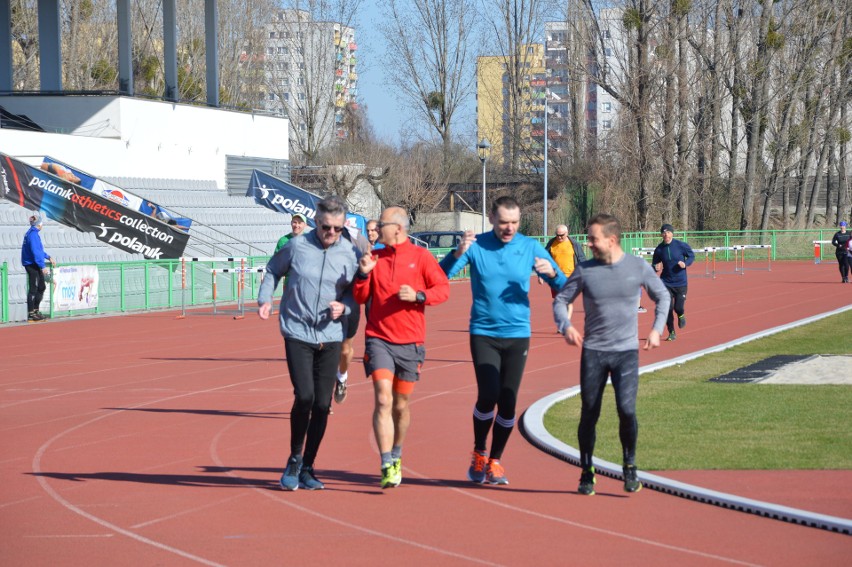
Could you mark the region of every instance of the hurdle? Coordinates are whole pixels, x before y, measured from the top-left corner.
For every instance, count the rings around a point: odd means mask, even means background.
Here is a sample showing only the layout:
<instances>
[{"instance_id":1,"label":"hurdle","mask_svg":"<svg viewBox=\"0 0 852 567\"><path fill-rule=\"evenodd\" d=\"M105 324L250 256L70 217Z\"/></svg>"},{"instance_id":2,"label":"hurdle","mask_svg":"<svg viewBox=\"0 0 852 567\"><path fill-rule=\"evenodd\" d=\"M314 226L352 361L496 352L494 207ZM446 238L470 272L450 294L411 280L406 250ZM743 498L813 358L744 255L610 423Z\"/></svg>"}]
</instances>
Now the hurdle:
<instances>
[{"instance_id":1,"label":"hurdle","mask_svg":"<svg viewBox=\"0 0 852 567\"><path fill-rule=\"evenodd\" d=\"M821 244L831 244L833 241L823 240L815 240L811 242L813 242L814 250L814 264L821 264Z\"/></svg>"},{"instance_id":2,"label":"hurdle","mask_svg":"<svg viewBox=\"0 0 852 567\"><path fill-rule=\"evenodd\" d=\"M181 257L181 312L177 319L183 319L188 315L187 303L195 305L196 283L196 270L191 268L195 262L203 264L209 264L210 284L210 298L213 312L204 312L200 314L234 314L234 319L244 319L245 309L244 293L246 288L245 273L265 273L265 266L246 267L246 259L237 257ZM230 276L231 293L227 295L236 301L236 310L220 310L219 277L224 274L236 274L236 277ZM215 266L216 263L226 263L226 267L220 268ZM208 266L205 265L201 267L207 270ZM189 301L187 301L187 293L189 293Z\"/></svg>"},{"instance_id":3,"label":"hurdle","mask_svg":"<svg viewBox=\"0 0 852 567\"><path fill-rule=\"evenodd\" d=\"M705 255L705 274L715 280L717 275L724 274L744 275L744 271L740 269L739 260L739 254L736 247L710 247L706 247L702 250ZM717 251L725 252L734 251L734 267L733 271L723 271L717 267Z\"/></svg>"},{"instance_id":4,"label":"hurdle","mask_svg":"<svg viewBox=\"0 0 852 567\"><path fill-rule=\"evenodd\" d=\"M766 268L748 268L753 271L771 271L772 255L772 246L767 244L756 244L752 245L739 245L731 247L735 249L735 255L737 250L739 251L741 257L740 264L740 268L743 273L745 272L745 255L747 250L766 250Z\"/></svg>"}]
</instances>

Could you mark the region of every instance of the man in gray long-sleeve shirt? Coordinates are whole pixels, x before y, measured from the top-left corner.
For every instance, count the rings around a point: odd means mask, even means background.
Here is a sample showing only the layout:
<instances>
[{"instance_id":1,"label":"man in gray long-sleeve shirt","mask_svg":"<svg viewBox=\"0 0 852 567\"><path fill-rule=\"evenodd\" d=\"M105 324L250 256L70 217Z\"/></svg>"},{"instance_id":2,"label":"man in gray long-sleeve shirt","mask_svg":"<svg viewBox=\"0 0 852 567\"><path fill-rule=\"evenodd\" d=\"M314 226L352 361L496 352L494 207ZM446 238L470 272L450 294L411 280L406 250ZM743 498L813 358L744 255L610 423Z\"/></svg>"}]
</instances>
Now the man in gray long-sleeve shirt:
<instances>
[{"instance_id":1,"label":"man in gray long-sleeve shirt","mask_svg":"<svg viewBox=\"0 0 852 567\"><path fill-rule=\"evenodd\" d=\"M638 387L638 316L635 301L641 286L656 304L654 324L644 344L644 350L658 347L670 304L670 295L651 267L641 258L623 253L620 243L621 229L617 218L607 214L598 214L591 219L587 230L588 240L594 259L579 264L554 300L553 309L557 327L569 345L582 346L580 379L582 406L578 433L582 472L578 492L588 495L594 495L595 474L593 464L596 425L600 414L604 388L609 376L614 387L620 426L619 434L623 450L624 490L630 493L641 489L635 462L635 455L638 427L635 410ZM582 292L585 313L585 337L571 324L566 307Z\"/></svg>"}]
</instances>

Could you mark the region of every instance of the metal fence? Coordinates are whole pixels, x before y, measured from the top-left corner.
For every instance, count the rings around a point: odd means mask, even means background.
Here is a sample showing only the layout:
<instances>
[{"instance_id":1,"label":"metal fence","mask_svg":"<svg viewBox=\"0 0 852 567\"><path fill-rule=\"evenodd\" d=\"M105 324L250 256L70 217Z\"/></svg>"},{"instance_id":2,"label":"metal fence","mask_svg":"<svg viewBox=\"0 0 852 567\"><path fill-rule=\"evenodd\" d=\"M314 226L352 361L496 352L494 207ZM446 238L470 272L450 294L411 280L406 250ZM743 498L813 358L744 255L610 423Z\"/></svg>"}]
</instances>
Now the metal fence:
<instances>
[{"instance_id":1,"label":"metal fence","mask_svg":"<svg viewBox=\"0 0 852 567\"><path fill-rule=\"evenodd\" d=\"M244 258L191 259L80 263L74 265L97 266L99 278L97 306L89 309L55 310L50 283L45 298L50 304L49 313L52 318L58 318L89 314L115 313L164 309L188 309L251 302L256 299L263 274L261 270L270 256L252 256ZM833 247L823 244L815 257L815 241L830 241L836 229L808 230L681 232L675 235L695 248L716 247L727 248L746 245L771 245L771 260L835 259ZM26 303L26 297L12 296L10 280L22 277L26 288L26 275L11 274L6 262L0 265L0 322L9 323L13 304ZM660 241L659 233L633 232L622 234L622 248L626 250L655 247ZM443 258L452 249L430 249L437 259ZM766 259L766 251L754 250L753 260ZM721 261L731 260L729 251L722 251L717 258ZM585 241L585 234L572 236L581 242ZM550 237L538 236L538 240L544 244ZM465 278L469 275L466 269L456 278Z\"/></svg>"}]
</instances>

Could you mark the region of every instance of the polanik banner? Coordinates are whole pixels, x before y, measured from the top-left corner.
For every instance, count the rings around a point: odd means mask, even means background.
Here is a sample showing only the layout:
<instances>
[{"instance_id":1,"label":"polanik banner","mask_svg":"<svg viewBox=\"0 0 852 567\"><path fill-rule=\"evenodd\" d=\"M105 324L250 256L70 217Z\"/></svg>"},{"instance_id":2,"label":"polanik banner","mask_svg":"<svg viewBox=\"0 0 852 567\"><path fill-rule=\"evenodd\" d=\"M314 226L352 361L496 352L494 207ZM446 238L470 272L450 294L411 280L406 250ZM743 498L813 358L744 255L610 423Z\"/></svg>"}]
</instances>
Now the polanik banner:
<instances>
[{"instance_id":1,"label":"polanik banner","mask_svg":"<svg viewBox=\"0 0 852 567\"><path fill-rule=\"evenodd\" d=\"M181 257L190 236L180 229L105 198L47 172L0 153L0 187L5 198L31 210L39 210L49 218L83 232L94 232L97 239L127 252L141 254L147 259L168 259Z\"/></svg>"}]
</instances>

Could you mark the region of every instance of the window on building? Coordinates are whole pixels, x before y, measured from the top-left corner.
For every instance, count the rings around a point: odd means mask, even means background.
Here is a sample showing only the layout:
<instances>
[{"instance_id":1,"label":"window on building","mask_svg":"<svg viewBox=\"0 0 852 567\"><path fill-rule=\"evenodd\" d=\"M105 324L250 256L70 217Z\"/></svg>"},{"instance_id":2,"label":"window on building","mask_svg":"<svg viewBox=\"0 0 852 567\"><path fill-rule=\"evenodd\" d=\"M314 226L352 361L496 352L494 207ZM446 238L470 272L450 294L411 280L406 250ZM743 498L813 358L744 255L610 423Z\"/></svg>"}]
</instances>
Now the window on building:
<instances>
[{"instance_id":1,"label":"window on building","mask_svg":"<svg viewBox=\"0 0 852 567\"><path fill-rule=\"evenodd\" d=\"M290 98L290 94L289 92L285 92L282 97L284 101L285 101L289 102Z\"/></svg>"},{"instance_id":2,"label":"window on building","mask_svg":"<svg viewBox=\"0 0 852 567\"><path fill-rule=\"evenodd\" d=\"M305 64L304 62L300 62L299 65L299 69L301 70L305 70L306 68Z\"/></svg>"},{"instance_id":3,"label":"window on building","mask_svg":"<svg viewBox=\"0 0 852 567\"><path fill-rule=\"evenodd\" d=\"M605 39L610 39L611 37L609 29L603 29L602 32L602 37Z\"/></svg>"},{"instance_id":4,"label":"window on building","mask_svg":"<svg viewBox=\"0 0 852 567\"><path fill-rule=\"evenodd\" d=\"M603 129L606 130L611 129L612 125L612 124L611 120L603 120L601 123Z\"/></svg>"},{"instance_id":5,"label":"window on building","mask_svg":"<svg viewBox=\"0 0 852 567\"><path fill-rule=\"evenodd\" d=\"M612 110L612 103L610 102L602 102L601 104L601 108L602 112L606 113L610 113Z\"/></svg>"},{"instance_id":6,"label":"window on building","mask_svg":"<svg viewBox=\"0 0 852 567\"><path fill-rule=\"evenodd\" d=\"M267 93L269 94L267 96L268 100L273 101L275 100L275 94L273 93Z\"/></svg>"},{"instance_id":7,"label":"window on building","mask_svg":"<svg viewBox=\"0 0 852 567\"><path fill-rule=\"evenodd\" d=\"M613 52L611 48L605 48L605 56L607 57L611 57L613 54Z\"/></svg>"},{"instance_id":8,"label":"window on building","mask_svg":"<svg viewBox=\"0 0 852 567\"><path fill-rule=\"evenodd\" d=\"M287 47L279 46L277 50L278 52L278 54L287 54L289 53L289 49Z\"/></svg>"},{"instance_id":9,"label":"window on building","mask_svg":"<svg viewBox=\"0 0 852 567\"><path fill-rule=\"evenodd\" d=\"M305 94L301 92L299 93L298 94L298 98L300 101L304 101L305 99Z\"/></svg>"},{"instance_id":10,"label":"window on building","mask_svg":"<svg viewBox=\"0 0 852 567\"><path fill-rule=\"evenodd\" d=\"M274 48L272 47L268 47L267 50L267 54L272 55L274 54Z\"/></svg>"},{"instance_id":11,"label":"window on building","mask_svg":"<svg viewBox=\"0 0 852 567\"><path fill-rule=\"evenodd\" d=\"M270 32L269 33L269 37L270 39L274 39L276 35L276 32L272 31Z\"/></svg>"}]
</instances>

